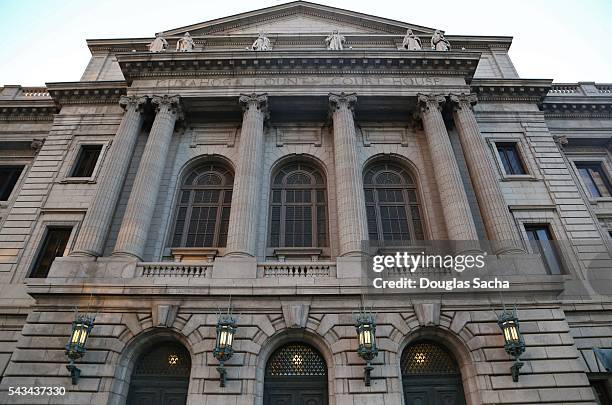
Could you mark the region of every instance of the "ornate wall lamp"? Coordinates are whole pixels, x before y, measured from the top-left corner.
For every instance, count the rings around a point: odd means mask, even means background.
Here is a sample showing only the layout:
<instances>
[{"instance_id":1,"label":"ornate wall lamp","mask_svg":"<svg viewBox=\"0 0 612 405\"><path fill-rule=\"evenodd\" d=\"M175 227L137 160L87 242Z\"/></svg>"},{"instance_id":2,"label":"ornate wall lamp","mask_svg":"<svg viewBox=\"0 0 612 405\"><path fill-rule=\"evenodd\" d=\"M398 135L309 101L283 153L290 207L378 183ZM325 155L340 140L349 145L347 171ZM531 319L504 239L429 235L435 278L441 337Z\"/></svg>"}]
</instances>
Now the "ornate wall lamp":
<instances>
[{"instance_id":1,"label":"ornate wall lamp","mask_svg":"<svg viewBox=\"0 0 612 405\"><path fill-rule=\"evenodd\" d=\"M502 330L505 342L504 348L507 353L515 358L515 362L511 368L513 382L518 382L520 369L524 363L519 360L520 355L524 353L525 349L525 344L519 328L519 322L516 309L516 305L512 312L506 310L504 305L504 310L498 317L498 324Z\"/></svg>"},{"instance_id":2,"label":"ornate wall lamp","mask_svg":"<svg viewBox=\"0 0 612 405\"><path fill-rule=\"evenodd\" d=\"M225 388L227 371L224 366L224 362L231 358L233 354L233 341L236 330L236 319L229 313L219 315L216 330L216 344L213 353L214 357L218 359L220 363L219 367L216 368L220 375L220 386Z\"/></svg>"},{"instance_id":3,"label":"ornate wall lamp","mask_svg":"<svg viewBox=\"0 0 612 405\"><path fill-rule=\"evenodd\" d=\"M371 386L371 371L373 368L371 365L371 361L377 356L378 352L376 344L376 325L374 317L372 313L368 313L364 310L355 317L355 325L358 337L358 347L357 351L358 355L366 361L366 365L364 369L364 380L365 386Z\"/></svg>"},{"instance_id":4,"label":"ornate wall lamp","mask_svg":"<svg viewBox=\"0 0 612 405\"><path fill-rule=\"evenodd\" d=\"M77 309L75 312L75 319L72 323L72 330L69 342L65 347L66 349L65 353L71 361L66 367L70 373L73 385L77 385L81 372L81 370L75 365L75 361L83 356L86 351L86 342L94 325L95 315L79 314Z\"/></svg>"}]
</instances>

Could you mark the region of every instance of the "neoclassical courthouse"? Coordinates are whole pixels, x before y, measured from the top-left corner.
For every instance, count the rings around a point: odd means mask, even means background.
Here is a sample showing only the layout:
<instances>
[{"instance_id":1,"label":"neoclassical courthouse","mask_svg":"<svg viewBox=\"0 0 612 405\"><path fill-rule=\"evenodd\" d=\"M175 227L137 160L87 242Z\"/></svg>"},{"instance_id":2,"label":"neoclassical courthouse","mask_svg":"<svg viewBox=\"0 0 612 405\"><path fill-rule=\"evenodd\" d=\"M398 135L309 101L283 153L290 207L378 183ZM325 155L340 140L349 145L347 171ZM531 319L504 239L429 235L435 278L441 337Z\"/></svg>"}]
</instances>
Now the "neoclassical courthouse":
<instances>
[{"instance_id":1,"label":"neoclassical courthouse","mask_svg":"<svg viewBox=\"0 0 612 405\"><path fill-rule=\"evenodd\" d=\"M37 87L0 86L0 404L149 404L264 405L610 404L612 388L612 300L603 282L589 283L592 274L609 272L612 226L612 85L589 82L553 84L551 79L520 79L508 55L512 37L447 35L444 31L302 1L297 1L161 32L154 37L87 40L92 57L80 80ZM495 249L485 260L510 278L512 287L502 293L494 289L474 294L434 290L365 292L361 261L366 240L489 240ZM516 381L498 317L504 304L513 307L525 347ZM376 327L377 355L366 365L355 324L360 307L366 306ZM86 341L72 363L67 345L84 320L74 310L96 317ZM221 333L230 333L233 356L220 356ZM587 286L578 294L564 294L571 284Z\"/></svg>"}]
</instances>

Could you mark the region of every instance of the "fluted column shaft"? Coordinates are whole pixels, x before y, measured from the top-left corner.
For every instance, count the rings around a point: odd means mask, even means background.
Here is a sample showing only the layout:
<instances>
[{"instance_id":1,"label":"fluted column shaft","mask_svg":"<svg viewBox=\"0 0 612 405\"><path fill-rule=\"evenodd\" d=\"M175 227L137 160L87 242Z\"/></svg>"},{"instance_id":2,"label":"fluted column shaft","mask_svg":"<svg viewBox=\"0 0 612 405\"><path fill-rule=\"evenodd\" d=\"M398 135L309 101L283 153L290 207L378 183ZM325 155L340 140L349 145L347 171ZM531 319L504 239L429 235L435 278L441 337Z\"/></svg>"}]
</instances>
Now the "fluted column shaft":
<instances>
[{"instance_id":1,"label":"fluted column shaft","mask_svg":"<svg viewBox=\"0 0 612 405\"><path fill-rule=\"evenodd\" d=\"M264 148L264 124L267 114L267 96L263 94L240 95L239 101L243 107L243 118L238 149L239 160L236 164L233 192L228 231L227 249L227 256L256 256L256 240L261 194L261 177Z\"/></svg>"},{"instance_id":2,"label":"fluted column shaft","mask_svg":"<svg viewBox=\"0 0 612 405\"><path fill-rule=\"evenodd\" d=\"M100 174L97 188L83 221L71 256L101 256L111 223L113 214L119 197L143 122L142 107L146 101L146 97L124 96L120 100L120 105L124 108L125 112L111 146L106 157L103 170Z\"/></svg>"},{"instance_id":3,"label":"fluted column shaft","mask_svg":"<svg viewBox=\"0 0 612 405\"><path fill-rule=\"evenodd\" d=\"M435 178L442 205L449 240L477 240L478 238L473 218L460 173L440 109L444 100L444 96L419 94L418 99L421 109L421 116L433 166Z\"/></svg>"},{"instance_id":4,"label":"fluted column shaft","mask_svg":"<svg viewBox=\"0 0 612 405\"><path fill-rule=\"evenodd\" d=\"M145 147L131 192L118 236L113 255L127 255L142 259L145 246L159 190L163 170L165 165L170 143L179 111L179 96L167 96L159 97L155 95L152 99L153 104L157 106L157 113Z\"/></svg>"},{"instance_id":5,"label":"fluted column shaft","mask_svg":"<svg viewBox=\"0 0 612 405\"><path fill-rule=\"evenodd\" d=\"M362 169L358 158L357 141L353 112L353 107L357 99L355 94L330 94L329 98L333 125L334 159L336 182L336 201L338 208L339 249L340 256L358 254L363 251L362 242L368 238Z\"/></svg>"},{"instance_id":6,"label":"fluted column shaft","mask_svg":"<svg viewBox=\"0 0 612 405\"><path fill-rule=\"evenodd\" d=\"M521 240L517 228L514 224L506 202L490 162L490 158L485 140L482 136L471 106L477 102L476 95L451 95L451 100L454 105L454 120L465 157L469 173L475 192L488 237L491 241L497 241L495 248L496 253L501 253L515 251L523 251Z\"/></svg>"}]
</instances>

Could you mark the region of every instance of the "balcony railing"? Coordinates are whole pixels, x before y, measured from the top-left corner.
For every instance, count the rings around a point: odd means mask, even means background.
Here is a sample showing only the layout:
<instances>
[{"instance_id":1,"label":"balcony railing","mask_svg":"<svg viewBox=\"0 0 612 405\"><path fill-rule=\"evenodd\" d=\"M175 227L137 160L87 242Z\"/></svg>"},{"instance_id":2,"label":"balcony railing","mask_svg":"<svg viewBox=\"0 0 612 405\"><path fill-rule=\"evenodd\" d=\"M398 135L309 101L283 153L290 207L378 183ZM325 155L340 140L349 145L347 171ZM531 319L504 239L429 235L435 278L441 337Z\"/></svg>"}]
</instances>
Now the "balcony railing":
<instances>
[{"instance_id":1,"label":"balcony railing","mask_svg":"<svg viewBox=\"0 0 612 405\"><path fill-rule=\"evenodd\" d=\"M137 270L137 274L142 277L199 277L204 278L210 275L212 268L212 263L197 264L166 262L160 262L156 263L139 263Z\"/></svg>"},{"instance_id":2,"label":"balcony railing","mask_svg":"<svg viewBox=\"0 0 612 405\"><path fill-rule=\"evenodd\" d=\"M259 277L268 278L301 277L330 277L335 275L335 262L278 262L274 263L258 263Z\"/></svg>"}]
</instances>

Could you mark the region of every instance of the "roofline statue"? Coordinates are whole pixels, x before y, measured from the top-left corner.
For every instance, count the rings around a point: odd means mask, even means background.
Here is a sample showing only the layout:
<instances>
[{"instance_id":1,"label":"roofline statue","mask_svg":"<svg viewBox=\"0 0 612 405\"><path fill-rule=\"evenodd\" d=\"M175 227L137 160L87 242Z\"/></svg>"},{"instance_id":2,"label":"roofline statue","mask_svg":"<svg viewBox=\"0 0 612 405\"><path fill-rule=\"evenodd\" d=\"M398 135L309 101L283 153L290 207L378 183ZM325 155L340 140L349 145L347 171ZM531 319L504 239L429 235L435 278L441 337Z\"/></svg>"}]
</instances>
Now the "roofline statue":
<instances>
[{"instance_id":1,"label":"roofline statue","mask_svg":"<svg viewBox=\"0 0 612 405\"><path fill-rule=\"evenodd\" d=\"M178 40L176 46L176 51L179 52L189 52L193 51L195 44L189 32L186 32L183 37Z\"/></svg>"},{"instance_id":2,"label":"roofline statue","mask_svg":"<svg viewBox=\"0 0 612 405\"><path fill-rule=\"evenodd\" d=\"M431 46L433 50L442 51L449 51L451 50L451 46L449 41L445 38L443 33L439 30L435 30L435 31L431 38Z\"/></svg>"},{"instance_id":3,"label":"roofline statue","mask_svg":"<svg viewBox=\"0 0 612 405\"><path fill-rule=\"evenodd\" d=\"M168 44L164 37L163 39L163 34L164 33L160 32L155 34L155 38L148 46L150 52L161 52L165 51L168 47Z\"/></svg>"},{"instance_id":4,"label":"roofline statue","mask_svg":"<svg viewBox=\"0 0 612 405\"><path fill-rule=\"evenodd\" d=\"M328 50L340 50L344 49L344 44L346 40L344 36L340 34L338 30L333 30L333 32L325 39L325 43Z\"/></svg>"},{"instance_id":5,"label":"roofline statue","mask_svg":"<svg viewBox=\"0 0 612 405\"><path fill-rule=\"evenodd\" d=\"M402 47L405 49L410 50L421 50L422 48L422 43L420 38L413 33L411 29L408 29L402 43Z\"/></svg>"}]
</instances>

